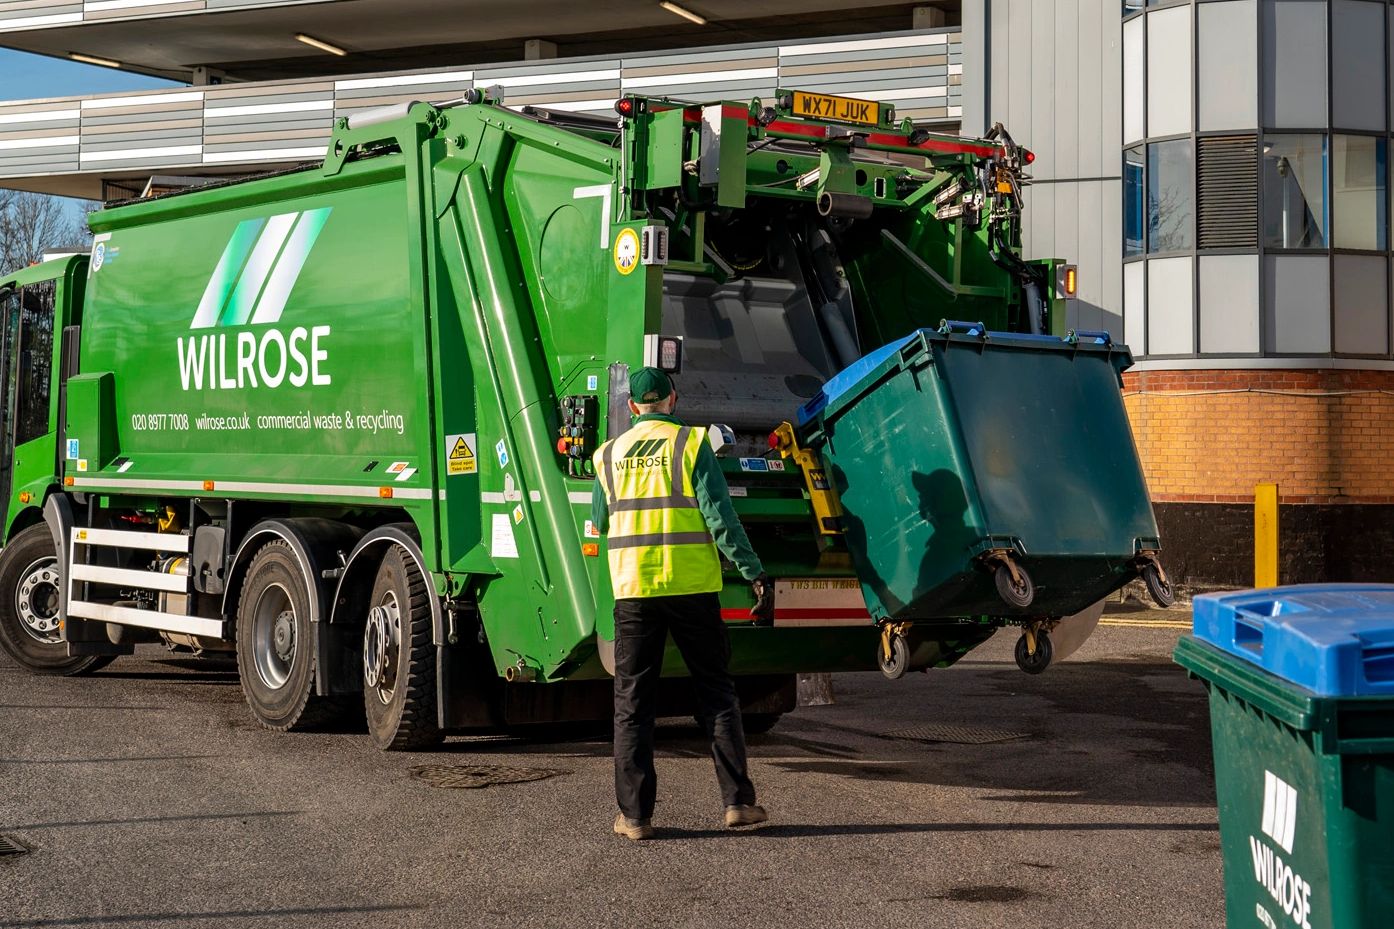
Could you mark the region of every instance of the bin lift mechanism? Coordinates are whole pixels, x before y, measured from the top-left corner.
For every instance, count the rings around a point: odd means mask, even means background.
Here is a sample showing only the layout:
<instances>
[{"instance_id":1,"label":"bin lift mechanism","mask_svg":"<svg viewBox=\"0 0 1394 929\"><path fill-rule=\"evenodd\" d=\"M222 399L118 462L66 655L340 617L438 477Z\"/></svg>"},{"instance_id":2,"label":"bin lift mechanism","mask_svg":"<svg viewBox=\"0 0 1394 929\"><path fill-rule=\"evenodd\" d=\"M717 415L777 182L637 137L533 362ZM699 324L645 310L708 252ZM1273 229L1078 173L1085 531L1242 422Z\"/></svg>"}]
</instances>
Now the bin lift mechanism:
<instances>
[{"instance_id":1,"label":"bin lift mechanism","mask_svg":"<svg viewBox=\"0 0 1394 929\"><path fill-rule=\"evenodd\" d=\"M750 189L765 197L808 200L810 190L820 216L867 219L875 207L912 211L932 202L937 220L959 220L970 228L987 221L990 258L1025 287L1032 305L1031 332L1045 332L1044 269L1021 260L1010 246L1019 230L1025 169L1036 155L1015 143L999 122L979 141L917 129L909 117L896 124L894 105L780 88L771 106L756 97L745 107L728 103L693 105L662 98L623 96L614 107L620 115L622 184L614 221L627 222L651 216L647 193L680 188L679 206L666 218L692 237L691 260L666 262L677 268L719 274L730 271L705 262L704 211L711 206L742 209ZM964 284L939 273L889 230L881 230L882 239L952 302L961 295L1000 296L1000 290ZM766 183L748 184L752 154L772 146L780 153L796 154L806 147L818 152L817 166L797 174L773 174ZM879 165L853 161L854 151L923 156L930 171L895 162ZM700 131L681 159L658 159L649 153L684 144L684 129L700 125ZM575 120L575 115L534 111L560 123ZM694 177L703 195L696 203L687 198ZM1073 265L1069 267L1068 296L1074 296ZM790 170L788 163L780 159L776 171Z\"/></svg>"}]
</instances>

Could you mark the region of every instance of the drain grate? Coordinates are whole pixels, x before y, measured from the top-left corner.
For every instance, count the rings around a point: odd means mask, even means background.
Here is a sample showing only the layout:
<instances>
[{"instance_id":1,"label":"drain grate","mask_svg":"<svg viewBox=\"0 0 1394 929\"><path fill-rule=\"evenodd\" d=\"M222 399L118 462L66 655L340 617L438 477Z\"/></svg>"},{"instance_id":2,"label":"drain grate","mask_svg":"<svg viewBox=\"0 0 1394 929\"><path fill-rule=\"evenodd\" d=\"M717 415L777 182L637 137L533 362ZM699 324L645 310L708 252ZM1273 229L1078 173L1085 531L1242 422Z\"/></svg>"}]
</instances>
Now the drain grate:
<instances>
[{"instance_id":1,"label":"drain grate","mask_svg":"<svg viewBox=\"0 0 1394 929\"><path fill-rule=\"evenodd\" d=\"M25 854L30 850L17 841L6 836L0 834L0 857Z\"/></svg>"},{"instance_id":2,"label":"drain grate","mask_svg":"<svg viewBox=\"0 0 1394 929\"><path fill-rule=\"evenodd\" d=\"M426 764L412 767L409 772L411 777L433 787L455 789L476 789L497 785L521 783L542 780L570 772L559 769L495 765L460 765Z\"/></svg>"},{"instance_id":3,"label":"drain grate","mask_svg":"<svg viewBox=\"0 0 1394 929\"><path fill-rule=\"evenodd\" d=\"M922 725L885 732L885 736L890 738L928 742L937 742L978 745L1010 741L1027 737L1030 733L1016 732L997 729L949 725Z\"/></svg>"}]
</instances>

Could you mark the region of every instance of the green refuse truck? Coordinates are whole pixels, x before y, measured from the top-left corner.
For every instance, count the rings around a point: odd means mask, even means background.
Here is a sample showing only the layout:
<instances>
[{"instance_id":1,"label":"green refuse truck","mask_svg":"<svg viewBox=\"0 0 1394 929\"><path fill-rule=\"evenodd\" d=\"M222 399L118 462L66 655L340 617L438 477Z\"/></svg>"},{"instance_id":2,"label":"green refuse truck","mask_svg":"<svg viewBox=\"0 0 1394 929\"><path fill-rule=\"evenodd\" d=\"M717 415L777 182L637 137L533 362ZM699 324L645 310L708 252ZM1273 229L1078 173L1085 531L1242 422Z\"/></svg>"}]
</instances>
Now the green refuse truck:
<instances>
[{"instance_id":1,"label":"green refuse truck","mask_svg":"<svg viewBox=\"0 0 1394 929\"><path fill-rule=\"evenodd\" d=\"M603 541L588 520L595 447L628 428L627 371L648 363L674 373L686 420L708 426L737 510L777 587L774 626L750 623L751 591L732 571L721 597L748 726L759 730L793 707L794 673L948 666L1004 624L1022 626L1028 670L1038 670L1056 625L1141 574L1162 585L1155 525L1115 383L1127 348L1064 331L1074 268L1021 258L1022 185L1032 156L999 128L980 141L933 134L897 118L892 105L787 90L766 101L690 103L624 96L613 118L502 105L499 91L477 89L459 101L391 106L338 119L322 162L114 205L91 216L92 252L0 276L3 451L0 455L0 646L26 669L47 675L90 673L144 642L199 655L236 654L245 699L261 724L282 731L364 711L373 742L388 750L432 745L445 733L608 716L614 629ZM927 402L955 440L911 431L897 442L901 466L823 418L816 436L800 414L840 372L915 332L992 364L966 381L930 357L905 376L943 382L927 394L893 385L907 421ZM955 475L972 506L932 550L935 570L918 571L938 516L918 502L915 455ZM1054 410L1051 444L1026 441L1037 424L1018 418L1019 386ZM876 484L902 528L842 508ZM1010 499L1035 499L1030 531L1015 535L1009 512L982 513ZM669 656L668 712L689 709L680 658ZM990 391L1001 378L1019 385L965 407L952 393ZM1092 450L1111 470L1069 473ZM993 455L1031 458L1003 476ZM945 316L976 321L978 330L942 327ZM1047 581L1028 590L1035 565L1050 565ZM1077 508L1052 523L1051 498ZM947 582L972 596L934 595Z\"/></svg>"}]
</instances>

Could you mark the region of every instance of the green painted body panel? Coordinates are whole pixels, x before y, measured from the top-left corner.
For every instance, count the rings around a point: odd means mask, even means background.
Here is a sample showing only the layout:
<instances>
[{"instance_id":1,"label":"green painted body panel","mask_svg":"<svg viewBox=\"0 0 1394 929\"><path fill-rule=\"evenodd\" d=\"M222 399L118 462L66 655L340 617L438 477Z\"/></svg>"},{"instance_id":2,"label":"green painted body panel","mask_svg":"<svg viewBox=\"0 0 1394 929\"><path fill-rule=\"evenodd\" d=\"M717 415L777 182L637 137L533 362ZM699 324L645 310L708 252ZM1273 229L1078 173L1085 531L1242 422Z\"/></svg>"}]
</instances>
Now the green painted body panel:
<instances>
[{"instance_id":1,"label":"green painted body panel","mask_svg":"<svg viewBox=\"0 0 1394 929\"><path fill-rule=\"evenodd\" d=\"M1225 879L1226 925L1232 928L1265 926L1264 914L1278 926L1309 926L1313 929L1374 929L1387 926L1394 906L1394 796L1394 701L1386 697L1322 698L1188 635L1177 643L1174 659L1207 686ZM1272 801L1270 774L1292 790L1293 829L1264 830L1266 800Z\"/></svg>"},{"instance_id":2,"label":"green painted body panel","mask_svg":"<svg viewBox=\"0 0 1394 929\"><path fill-rule=\"evenodd\" d=\"M294 485L292 492L314 497L325 487L361 486L374 494L380 485L431 492L424 324L411 303L401 171L363 175L361 185L317 184L287 190L271 205L254 198L192 213L175 197L144 208L111 211L92 221L105 257L92 265L82 322L81 363L83 374L113 373L117 436L101 437L74 430L87 479L138 482L193 479ZM327 211L326 220L307 253L276 321L255 322L251 312L270 313L277 276L296 260L293 226L278 251L275 225L304 222L303 211ZM212 303L223 310L219 323L201 327L196 316ZM100 463L85 450L105 438L115 454ZM224 255L246 260L219 277L209 275ZM387 469L402 460L415 472L404 481ZM247 254L236 253L239 237Z\"/></svg>"},{"instance_id":3,"label":"green painted body panel","mask_svg":"<svg viewBox=\"0 0 1394 929\"><path fill-rule=\"evenodd\" d=\"M24 477L39 502L63 486L146 507L194 497L262 501L291 513L413 525L438 594L476 605L497 668L531 668L540 681L600 675L613 607L604 559L584 553L592 479L572 473L556 447L562 397L594 396L601 415L596 441L624 430L628 418L609 415L625 370L645 363L645 339L673 320L675 274L716 287L763 275L750 321L794 311L803 278L833 292L847 282L844 323L865 351L947 316L981 318L1000 328L1028 328L1021 285L1019 201L1007 198L980 221L936 218L935 196L973 178L982 158L1009 161L1021 155L1011 144L883 132L833 155L797 145L815 130L826 147L849 144L824 123L756 120L760 102L721 105L720 182L704 185L689 165L701 157L699 111L651 100L621 124L564 114L530 117L486 103L439 108L419 103L398 118L357 126L340 119L321 166L110 208L93 215L94 254L66 264L60 312L81 326L80 378L70 396L67 437L79 446L59 471L51 435L46 466ZM769 571L779 577L850 577L853 569L840 540L820 538L800 473L752 475L723 462L740 493L734 503ZM733 663L743 673L867 667L874 661L875 625L852 629L739 629ZM759 441L841 366L825 356L795 376L771 367L731 408L764 409L744 428ZM923 664L949 664L991 630L950 621L926 626ZM740 296L710 300L716 322L708 357L747 355L751 348L732 336L732 312L747 312ZM648 264L625 252L651 226L667 227L670 262ZM812 267L810 229L835 232L842 265ZM742 619L753 598L733 571L721 596L728 620ZM819 216L814 203L826 192L871 216L854 222ZM776 234L791 244L793 260L765 253L765 240ZM814 185L797 182L825 162L840 167ZM1045 324L1059 327L1063 308L1052 298ZM469 448L469 467L451 464L461 440ZM879 154L923 155L917 168Z\"/></svg>"}]
</instances>

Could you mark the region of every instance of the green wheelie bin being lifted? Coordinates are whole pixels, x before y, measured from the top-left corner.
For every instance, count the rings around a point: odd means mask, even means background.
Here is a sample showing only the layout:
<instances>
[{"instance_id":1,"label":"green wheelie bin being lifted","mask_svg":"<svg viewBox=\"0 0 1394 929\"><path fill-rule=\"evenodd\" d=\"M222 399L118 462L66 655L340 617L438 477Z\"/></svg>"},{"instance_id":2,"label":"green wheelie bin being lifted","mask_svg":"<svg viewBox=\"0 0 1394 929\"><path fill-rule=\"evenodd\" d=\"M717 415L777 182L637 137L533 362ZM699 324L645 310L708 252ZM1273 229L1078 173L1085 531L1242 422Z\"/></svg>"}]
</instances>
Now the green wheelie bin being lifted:
<instances>
[{"instance_id":1,"label":"green wheelie bin being lifted","mask_svg":"<svg viewBox=\"0 0 1394 929\"><path fill-rule=\"evenodd\" d=\"M1296 586L1196 598L1193 635L1181 638L1174 659L1207 686L1209 697L1221 839L1225 868L1226 925L1231 929L1384 929L1394 920L1394 646L1394 585L1333 584Z\"/></svg>"},{"instance_id":2,"label":"green wheelie bin being lifted","mask_svg":"<svg viewBox=\"0 0 1394 929\"><path fill-rule=\"evenodd\" d=\"M1158 559L1158 530L1119 390L1121 371L1133 364L1130 352L1102 332L1070 332L1064 337L1042 334L989 332L983 323L944 322L938 329L921 329L866 356L834 378L800 411L800 442L821 454L842 506L845 537L872 617L889 626L948 616L983 616L1024 626L1016 657L1023 670L1039 672L1052 660L1049 632L1064 617L1079 613L1141 575L1163 606L1173 598ZM882 670L896 671L896 650L909 650L897 636L889 641Z\"/></svg>"}]
</instances>

